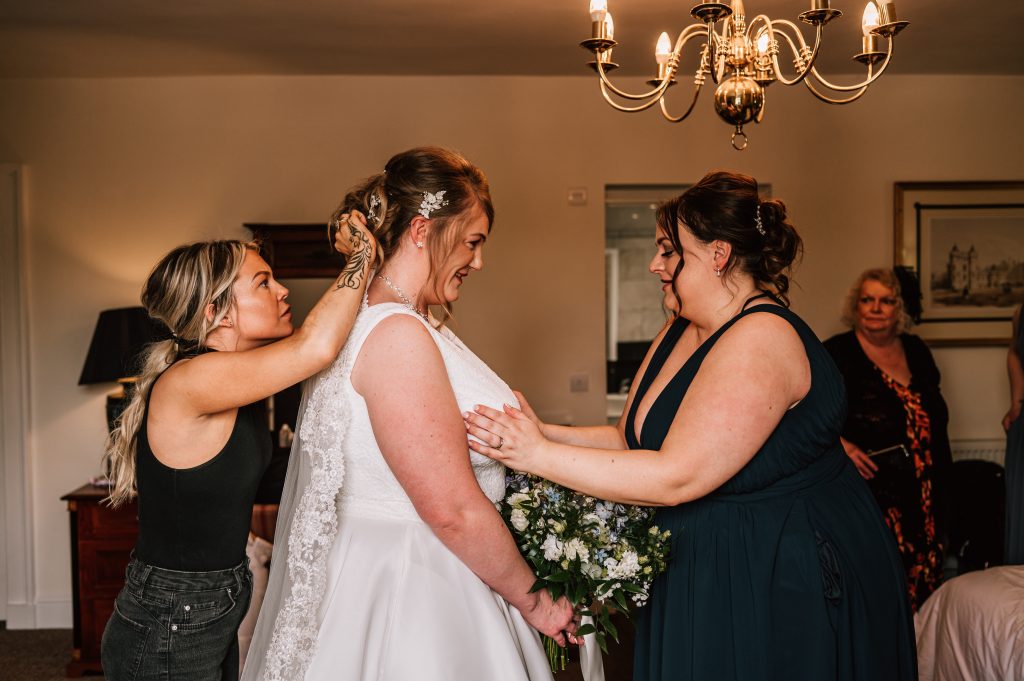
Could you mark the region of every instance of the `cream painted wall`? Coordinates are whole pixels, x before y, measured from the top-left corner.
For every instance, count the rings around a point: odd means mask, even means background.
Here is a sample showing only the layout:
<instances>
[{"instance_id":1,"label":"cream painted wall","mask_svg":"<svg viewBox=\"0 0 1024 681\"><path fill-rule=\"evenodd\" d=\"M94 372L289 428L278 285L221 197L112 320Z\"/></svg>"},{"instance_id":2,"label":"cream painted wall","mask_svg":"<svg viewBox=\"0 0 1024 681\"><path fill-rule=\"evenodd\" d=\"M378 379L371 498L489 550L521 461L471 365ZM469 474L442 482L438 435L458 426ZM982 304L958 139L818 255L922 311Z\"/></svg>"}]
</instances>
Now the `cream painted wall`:
<instances>
[{"instance_id":1,"label":"cream painted wall","mask_svg":"<svg viewBox=\"0 0 1024 681\"><path fill-rule=\"evenodd\" d=\"M539 411L551 417L586 424L603 420L603 185L610 183L693 182L710 168L726 167L748 172L773 185L774 194L786 200L807 244L793 305L823 337L839 330L838 307L849 282L866 266L892 262L892 185L894 181L1020 179L1024 132L996 113L1024 110L1024 77L903 77L889 75L853 107L825 107L800 90L771 89L765 123L750 130L751 147L741 154L729 149L729 130L703 101L693 121L670 127L654 113L626 117L605 106L591 78L481 78L257 77L0 81L0 161L25 164L27 172L27 233L31 353L31 463L33 474L36 600L45 616L39 626L70 624L70 579L67 517L59 498L98 470L105 388L75 385L98 311L135 303L144 274L164 251L186 240L243 236L242 222L324 221L348 185L379 168L392 152L425 142L456 147L486 170L492 180L498 219L486 252L487 268L469 280L457 310L460 334L500 373L528 394ZM936 352L954 416L953 437L997 437L1007 395L1000 349L947 349ZM567 206L567 187L587 187L590 202L584 207ZM590 374L590 393L569 393L569 375Z\"/></svg>"}]
</instances>

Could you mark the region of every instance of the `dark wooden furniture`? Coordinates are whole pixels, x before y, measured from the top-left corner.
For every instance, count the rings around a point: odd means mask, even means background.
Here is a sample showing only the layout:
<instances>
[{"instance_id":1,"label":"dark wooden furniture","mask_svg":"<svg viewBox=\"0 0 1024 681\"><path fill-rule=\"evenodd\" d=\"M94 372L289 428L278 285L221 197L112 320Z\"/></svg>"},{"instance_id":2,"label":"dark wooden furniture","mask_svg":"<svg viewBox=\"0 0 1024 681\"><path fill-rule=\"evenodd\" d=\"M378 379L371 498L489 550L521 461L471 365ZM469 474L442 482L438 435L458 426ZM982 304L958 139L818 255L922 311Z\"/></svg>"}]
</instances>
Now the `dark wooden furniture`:
<instances>
[{"instance_id":1,"label":"dark wooden furniture","mask_svg":"<svg viewBox=\"0 0 1024 681\"><path fill-rule=\"evenodd\" d=\"M65 668L68 677L77 677L87 672L101 673L100 645L104 627L113 610L115 597L123 585L125 570L137 537L137 506L134 501L115 510L100 502L107 496L107 488L87 484L60 498L66 502L70 517L73 597L73 642L72 659Z\"/></svg>"},{"instance_id":2,"label":"dark wooden furniture","mask_svg":"<svg viewBox=\"0 0 1024 681\"><path fill-rule=\"evenodd\" d=\"M325 223L293 223L285 224L247 223L243 225L252 232L254 239L260 241L263 256L273 269L276 278L316 278L321 277L336 278L343 267L343 259L334 249Z\"/></svg>"}]
</instances>

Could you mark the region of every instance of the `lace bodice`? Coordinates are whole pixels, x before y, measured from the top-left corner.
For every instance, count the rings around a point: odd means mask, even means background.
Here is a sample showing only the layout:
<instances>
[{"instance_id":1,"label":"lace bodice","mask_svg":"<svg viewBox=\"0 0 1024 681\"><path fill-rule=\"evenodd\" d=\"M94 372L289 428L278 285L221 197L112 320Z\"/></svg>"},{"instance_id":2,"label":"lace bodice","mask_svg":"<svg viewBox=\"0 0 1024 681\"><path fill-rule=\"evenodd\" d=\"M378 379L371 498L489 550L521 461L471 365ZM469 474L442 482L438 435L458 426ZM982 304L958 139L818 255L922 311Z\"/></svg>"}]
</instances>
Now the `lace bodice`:
<instances>
[{"instance_id":1,"label":"lace bodice","mask_svg":"<svg viewBox=\"0 0 1024 681\"><path fill-rule=\"evenodd\" d=\"M350 367L341 381L339 398L349 402L351 415L343 453L345 458L345 481L339 499L339 514L412 520L419 520L412 503L386 463L374 437L365 402L352 386ZM441 353L460 412L472 411L476 404L485 404L499 409L503 403L516 404L514 395L507 385L447 328L435 329L403 305L395 303L385 303L364 308L357 319L343 354L355 358L365 340L380 321L393 314L406 314L422 321L429 330ZM475 474L484 494L494 502L501 501L505 488L505 468L499 463L466 448Z\"/></svg>"}]
</instances>

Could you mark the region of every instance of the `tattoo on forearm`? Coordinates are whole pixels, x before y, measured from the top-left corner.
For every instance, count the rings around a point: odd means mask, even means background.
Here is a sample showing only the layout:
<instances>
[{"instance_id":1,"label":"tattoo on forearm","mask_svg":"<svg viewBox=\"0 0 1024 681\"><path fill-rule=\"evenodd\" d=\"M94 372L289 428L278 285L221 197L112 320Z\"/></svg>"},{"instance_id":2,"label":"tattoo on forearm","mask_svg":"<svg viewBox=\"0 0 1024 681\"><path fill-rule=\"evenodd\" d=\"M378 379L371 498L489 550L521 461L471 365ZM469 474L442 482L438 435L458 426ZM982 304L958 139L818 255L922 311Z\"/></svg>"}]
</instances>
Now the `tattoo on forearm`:
<instances>
[{"instance_id":1,"label":"tattoo on forearm","mask_svg":"<svg viewBox=\"0 0 1024 681\"><path fill-rule=\"evenodd\" d=\"M336 289L350 288L355 289L359 288L368 269L370 254L369 240L365 234L351 225L347 225L349 229L349 241L352 247L351 253L342 272L336 281Z\"/></svg>"}]
</instances>

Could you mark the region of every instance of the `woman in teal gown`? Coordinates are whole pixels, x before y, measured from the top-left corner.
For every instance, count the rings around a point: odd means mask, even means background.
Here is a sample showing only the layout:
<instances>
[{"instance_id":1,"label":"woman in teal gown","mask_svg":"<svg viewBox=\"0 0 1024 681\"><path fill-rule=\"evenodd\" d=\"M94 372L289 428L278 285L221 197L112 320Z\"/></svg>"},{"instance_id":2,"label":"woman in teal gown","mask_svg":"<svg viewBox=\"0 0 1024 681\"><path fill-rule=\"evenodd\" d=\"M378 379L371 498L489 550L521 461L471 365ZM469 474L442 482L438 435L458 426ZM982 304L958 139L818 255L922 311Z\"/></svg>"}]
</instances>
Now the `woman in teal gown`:
<instances>
[{"instance_id":1,"label":"woman in teal gown","mask_svg":"<svg viewBox=\"0 0 1024 681\"><path fill-rule=\"evenodd\" d=\"M914 681L917 677L914 633L899 554L868 488L842 450L839 438L846 406L842 376L812 331L787 305L788 272L802 245L779 200L760 200L754 178L717 171L660 208L652 272L662 280L666 307L677 314L651 346L617 427L571 428L542 424L529 408L499 412L482 407L468 417L469 432L484 442L470 446L509 465L597 497L625 503L659 506L656 523L673 534L669 569L655 581L648 606L638 612L634 680Z\"/></svg>"}]
</instances>

